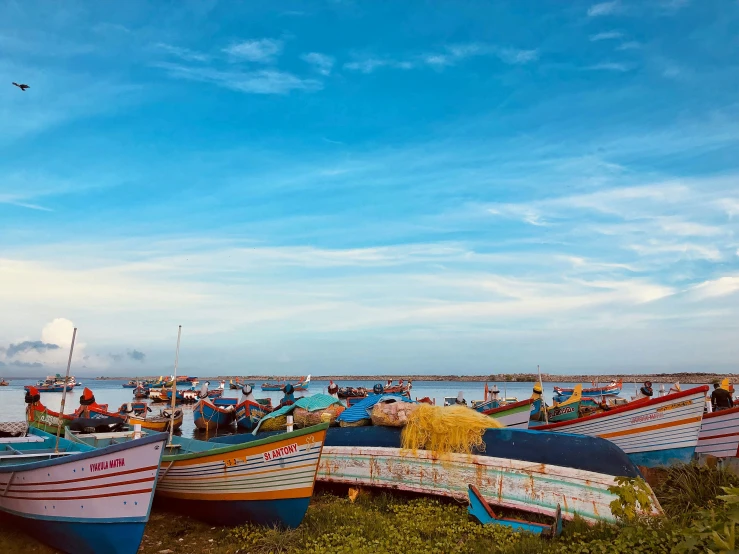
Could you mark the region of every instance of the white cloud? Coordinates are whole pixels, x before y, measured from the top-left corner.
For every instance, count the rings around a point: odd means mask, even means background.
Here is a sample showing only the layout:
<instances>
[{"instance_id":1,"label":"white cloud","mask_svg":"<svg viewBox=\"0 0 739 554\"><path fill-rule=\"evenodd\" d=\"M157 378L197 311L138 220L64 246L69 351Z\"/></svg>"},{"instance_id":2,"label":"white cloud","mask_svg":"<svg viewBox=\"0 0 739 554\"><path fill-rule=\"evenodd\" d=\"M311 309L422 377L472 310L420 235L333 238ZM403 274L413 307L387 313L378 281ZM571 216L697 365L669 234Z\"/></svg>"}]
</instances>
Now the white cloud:
<instances>
[{"instance_id":1,"label":"white cloud","mask_svg":"<svg viewBox=\"0 0 739 554\"><path fill-rule=\"evenodd\" d=\"M592 5L587 11L587 15L590 17L595 17L611 15L615 14L620 12L622 8L621 4L619 0L614 0L612 1L604 2Z\"/></svg>"},{"instance_id":2,"label":"white cloud","mask_svg":"<svg viewBox=\"0 0 739 554\"><path fill-rule=\"evenodd\" d=\"M608 71L627 72L632 68L628 65L623 63L617 62L604 62L585 67L586 70L590 70L599 71L599 70Z\"/></svg>"},{"instance_id":3,"label":"white cloud","mask_svg":"<svg viewBox=\"0 0 739 554\"><path fill-rule=\"evenodd\" d=\"M410 62L387 59L371 58L366 58L368 59L345 63L343 67L346 69L356 71L367 74L374 72L378 68L386 67L406 70L411 69L415 66Z\"/></svg>"},{"instance_id":4,"label":"white cloud","mask_svg":"<svg viewBox=\"0 0 739 554\"><path fill-rule=\"evenodd\" d=\"M689 243L673 243L655 240L651 240L644 243L631 245L633 250L641 255L670 254L678 254L680 258L689 259L698 259L707 260L715 262L722 260L723 257L720 251L715 247Z\"/></svg>"},{"instance_id":5,"label":"white cloud","mask_svg":"<svg viewBox=\"0 0 739 554\"><path fill-rule=\"evenodd\" d=\"M210 68L196 67L190 67L176 64L160 63L155 66L166 70L170 77L209 83L241 92L259 94L287 94L293 90L316 91L324 87L320 81L313 79L304 79L290 73L274 70L242 71L222 71Z\"/></svg>"},{"instance_id":6,"label":"white cloud","mask_svg":"<svg viewBox=\"0 0 739 554\"><path fill-rule=\"evenodd\" d=\"M616 31L609 31L607 32L603 32L595 34L590 36L590 40L594 42L599 41L615 39L623 37L623 33Z\"/></svg>"},{"instance_id":7,"label":"white cloud","mask_svg":"<svg viewBox=\"0 0 739 554\"><path fill-rule=\"evenodd\" d=\"M323 54L315 52L302 54L301 59L314 66L315 70L322 75L328 76L331 72L335 61L333 57Z\"/></svg>"},{"instance_id":8,"label":"white cloud","mask_svg":"<svg viewBox=\"0 0 739 554\"><path fill-rule=\"evenodd\" d=\"M157 43L154 47L187 61L199 61L204 62L210 59L208 55L185 48L179 47L164 43Z\"/></svg>"},{"instance_id":9,"label":"white cloud","mask_svg":"<svg viewBox=\"0 0 739 554\"><path fill-rule=\"evenodd\" d=\"M622 51L639 49L641 48L641 44L639 42L635 41L628 41L616 47L616 50Z\"/></svg>"},{"instance_id":10,"label":"white cloud","mask_svg":"<svg viewBox=\"0 0 739 554\"><path fill-rule=\"evenodd\" d=\"M524 50L512 48L505 48L497 50L498 57L504 62L508 64L524 64L538 59L539 55L537 50Z\"/></svg>"},{"instance_id":11,"label":"white cloud","mask_svg":"<svg viewBox=\"0 0 739 554\"><path fill-rule=\"evenodd\" d=\"M240 60L261 63L271 63L282 52L283 44L282 40L268 39L258 39L256 40L247 40L233 44L222 50L231 56L235 60Z\"/></svg>"},{"instance_id":12,"label":"white cloud","mask_svg":"<svg viewBox=\"0 0 739 554\"><path fill-rule=\"evenodd\" d=\"M695 298L702 299L725 296L732 294L739 291L739 276L725 276L715 280L706 281L695 286L690 291Z\"/></svg>"}]
</instances>

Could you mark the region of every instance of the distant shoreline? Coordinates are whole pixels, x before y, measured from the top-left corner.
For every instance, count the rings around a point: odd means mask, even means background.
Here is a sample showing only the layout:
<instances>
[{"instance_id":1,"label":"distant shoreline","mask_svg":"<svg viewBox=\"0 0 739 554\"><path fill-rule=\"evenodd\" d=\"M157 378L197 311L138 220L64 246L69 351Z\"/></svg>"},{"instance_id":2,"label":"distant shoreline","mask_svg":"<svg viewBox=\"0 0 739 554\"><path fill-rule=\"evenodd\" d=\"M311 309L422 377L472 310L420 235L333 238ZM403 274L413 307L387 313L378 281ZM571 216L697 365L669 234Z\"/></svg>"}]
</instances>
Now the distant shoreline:
<instances>
[{"instance_id":1,"label":"distant shoreline","mask_svg":"<svg viewBox=\"0 0 739 554\"><path fill-rule=\"evenodd\" d=\"M586 375L558 375L542 373L542 381L547 382L599 383L604 384L622 379L625 384L635 382L639 383L649 380L655 383L705 384L728 377L732 382L739 381L739 375L735 374L697 373L677 373ZM449 381L458 382L534 382L539 380L536 374L513 373L515 374L464 375L326 375L310 376L313 381L327 381L332 380L338 383L345 381L375 381L383 383L390 380L396 381L401 378L406 381L431 382ZM238 379L257 383L278 381L276 376L256 375L254 376L204 376L200 379L217 380L225 380ZM141 377L119 376L117 377L95 377L94 380L106 380L156 379L160 376ZM279 377L280 380L297 381L305 376L304 375Z\"/></svg>"}]
</instances>

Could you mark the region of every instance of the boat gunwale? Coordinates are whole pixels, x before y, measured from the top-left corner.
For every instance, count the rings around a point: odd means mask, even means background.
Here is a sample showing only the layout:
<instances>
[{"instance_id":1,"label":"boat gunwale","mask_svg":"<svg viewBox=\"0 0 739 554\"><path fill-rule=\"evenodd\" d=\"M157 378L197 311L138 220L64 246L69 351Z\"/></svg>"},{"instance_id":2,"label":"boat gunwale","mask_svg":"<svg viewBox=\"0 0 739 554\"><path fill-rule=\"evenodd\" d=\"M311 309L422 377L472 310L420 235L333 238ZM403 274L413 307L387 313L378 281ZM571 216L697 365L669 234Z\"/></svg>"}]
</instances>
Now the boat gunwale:
<instances>
[{"instance_id":1,"label":"boat gunwale","mask_svg":"<svg viewBox=\"0 0 739 554\"><path fill-rule=\"evenodd\" d=\"M164 454L162 458L162 462L174 462L199 458L199 457L217 455L273 443L286 439L294 438L317 432L328 430L329 423L322 423L317 425L292 431L292 432L280 434L255 440L197 452L178 454Z\"/></svg>"},{"instance_id":2,"label":"boat gunwale","mask_svg":"<svg viewBox=\"0 0 739 554\"><path fill-rule=\"evenodd\" d=\"M155 432L141 437L141 442L127 441L122 443L99 447L90 446L91 450L81 450L75 451L66 456L22 464L9 464L0 466L0 474L29 470L60 465L67 463L71 460L77 461L79 460L97 457L125 450L144 445L160 442L164 443L167 437L166 433ZM32 426L33 433L40 432L52 438L56 436L33 427ZM83 442L75 442L63 437L59 438L73 444L87 444Z\"/></svg>"}]
</instances>

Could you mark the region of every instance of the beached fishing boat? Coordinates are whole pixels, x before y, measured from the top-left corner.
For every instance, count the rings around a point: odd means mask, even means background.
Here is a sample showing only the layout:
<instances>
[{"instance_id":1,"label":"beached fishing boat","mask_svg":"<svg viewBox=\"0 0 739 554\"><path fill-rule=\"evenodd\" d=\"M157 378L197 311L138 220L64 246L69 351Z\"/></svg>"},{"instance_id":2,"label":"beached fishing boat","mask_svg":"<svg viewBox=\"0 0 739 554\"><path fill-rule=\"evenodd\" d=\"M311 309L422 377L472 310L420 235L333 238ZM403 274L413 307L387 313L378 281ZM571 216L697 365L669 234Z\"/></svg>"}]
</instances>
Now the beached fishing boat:
<instances>
[{"instance_id":1,"label":"beached fishing boat","mask_svg":"<svg viewBox=\"0 0 739 554\"><path fill-rule=\"evenodd\" d=\"M166 435L159 434L124 443L97 449L60 438L58 451L55 447L57 440L55 435L31 428L26 436L0 439L0 510L38 539L63 552L74 554L133 554L137 552L148 520Z\"/></svg>"},{"instance_id":2,"label":"beached fishing boat","mask_svg":"<svg viewBox=\"0 0 739 554\"><path fill-rule=\"evenodd\" d=\"M559 433L574 433L605 438L617 445L638 465L649 467L664 466L678 462L689 463L695 451L702 420L707 386L701 386L684 391L649 400L639 400L622 407L588 416L575 420L536 427L537 430Z\"/></svg>"},{"instance_id":3,"label":"beached fishing boat","mask_svg":"<svg viewBox=\"0 0 739 554\"><path fill-rule=\"evenodd\" d=\"M638 469L623 451L611 442L594 437L565 434L560 435L521 429L488 429L483 435L484 447L469 454L440 454L425 450L410 451L401 449L401 429L396 427L365 426L361 427L331 427L327 431L317 478L319 482L400 490L468 500L468 484L476 485L487 502L493 505L556 517L557 504L561 504L563 519L572 519L576 513L589 521L615 521L609 505L618 496L608 490L619 476L640 477ZM218 437L208 441L219 444L237 444L254 440L259 437L250 434ZM658 501L652 496L655 515L661 512Z\"/></svg>"},{"instance_id":4,"label":"beached fishing boat","mask_svg":"<svg viewBox=\"0 0 739 554\"><path fill-rule=\"evenodd\" d=\"M508 428L528 429L530 420L532 399L528 399L523 401L494 408L483 411L482 413L495 419L504 426Z\"/></svg>"},{"instance_id":5,"label":"beached fishing boat","mask_svg":"<svg viewBox=\"0 0 739 554\"><path fill-rule=\"evenodd\" d=\"M582 388L581 393L582 397L587 398L597 398L611 396L618 396L622 390L623 382L621 378L617 381L613 381L606 385L602 386L594 386L590 388ZM555 387L553 388L555 395L555 399L558 401L562 401L570 397L576 389L572 388Z\"/></svg>"},{"instance_id":6,"label":"beached fishing boat","mask_svg":"<svg viewBox=\"0 0 739 554\"><path fill-rule=\"evenodd\" d=\"M266 437L255 437L250 434L240 436L252 438L248 443L227 445L172 436L173 447L166 446L158 478L157 498L177 510L217 525L238 525L248 522L270 526L297 527L304 518L314 489L317 469L328 424L323 424L292 432L271 434ZM131 432L108 435L108 441L130 440ZM100 443L100 439L78 434L76 440Z\"/></svg>"},{"instance_id":7,"label":"beached fishing boat","mask_svg":"<svg viewBox=\"0 0 739 554\"><path fill-rule=\"evenodd\" d=\"M709 455L720 457L739 457L739 406L730 409L717 411L703 415L695 454Z\"/></svg>"},{"instance_id":8,"label":"beached fishing boat","mask_svg":"<svg viewBox=\"0 0 739 554\"><path fill-rule=\"evenodd\" d=\"M183 413L181 409L176 409L173 418L169 409L161 409L158 415L150 415L151 409L143 402L131 402L121 405L117 413L125 418L126 423L133 425L139 424L142 428L161 432L168 431L171 424L175 430L181 427L183 422Z\"/></svg>"},{"instance_id":9,"label":"beached fishing boat","mask_svg":"<svg viewBox=\"0 0 739 554\"><path fill-rule=\"evenodd\" d=\"M233 398L218 398L211 400L208 398L201 398L193 409L194 420L195 426L200 430L210 431L229 426L234 423L237 399Z\"/></svg>"}]
</instances>

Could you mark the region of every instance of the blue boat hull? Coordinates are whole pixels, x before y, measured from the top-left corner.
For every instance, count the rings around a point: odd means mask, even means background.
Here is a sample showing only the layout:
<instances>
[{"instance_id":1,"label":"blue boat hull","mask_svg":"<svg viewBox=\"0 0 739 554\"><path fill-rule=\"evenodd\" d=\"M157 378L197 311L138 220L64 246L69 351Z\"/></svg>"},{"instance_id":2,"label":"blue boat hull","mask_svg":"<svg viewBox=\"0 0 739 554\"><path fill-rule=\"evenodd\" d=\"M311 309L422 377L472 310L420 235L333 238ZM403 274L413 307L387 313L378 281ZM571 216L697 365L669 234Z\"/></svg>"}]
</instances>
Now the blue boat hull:
<instances>
[{"instance_id":1,"label":"blue boat hull","mask_svg":"<svg viewBox=\"0 0 739 554\"><path fill-rule=\"evenodd\" d=\"M137 554L144 533L146 522L95 522L34 519L8 513L2 511L3 516L28 534L56 549L71 554Z\"/></svg>"},{"instance_id":2,"label":"blue boat hull","mask_svg":"<svg viewBox=\"0 0 739 554\"><path fill-rule=\"evenodd\" d=\"M197 514L197 518L212 524L227 526L241 525L246 522L273 527L275 526L291 528L297 528L304 518L310 502L310 498L267 500L233 501L212 501L173 499L161 499L157 497L155 503L178 511L185 514Z\"/></svg>"},{"instance_id":3,"label":"blue boat hull","mask_svg":"<svg viewBox=\"0 0 739 554\"><path fill-rule=\"evenodd\" d=\"M233 411L225 412L215 409L209 404L201 401L196 406L193 412L194 416L194 423L198 429L213 430L220 427L225 427L230 425L234 422L235 412Z\"/></svg>"},{"instance_id":4,"label":"blue boat hull","mask_svg":"<svg viewBox=\"0 0 739 554\"><path fill-rule=\"evenodd\" d=\"M243 405L237 406L236 413L236 424L239 429L247 431L253 431L253 430L261 419L266 413L263 408L252 405Z\"/></svg>"},{"instance_id":5,"label":"blue boat hull","mask_svg":"<svg viewBox=\"0 0 739 554\"><path fill-rule=\"evenodd\" d=\"M668 467L680 463L690 463L693 457L695 450L695 446L691 447L687 447L645 452L631 453L627 454L634 464L638 466L650 467L660 467L658 466Z\"/></svg>"}]
</instances>

